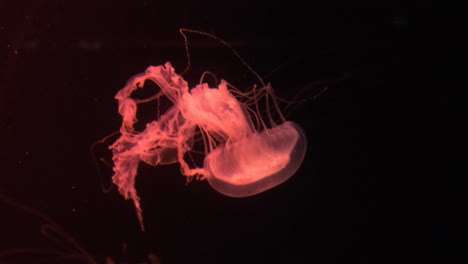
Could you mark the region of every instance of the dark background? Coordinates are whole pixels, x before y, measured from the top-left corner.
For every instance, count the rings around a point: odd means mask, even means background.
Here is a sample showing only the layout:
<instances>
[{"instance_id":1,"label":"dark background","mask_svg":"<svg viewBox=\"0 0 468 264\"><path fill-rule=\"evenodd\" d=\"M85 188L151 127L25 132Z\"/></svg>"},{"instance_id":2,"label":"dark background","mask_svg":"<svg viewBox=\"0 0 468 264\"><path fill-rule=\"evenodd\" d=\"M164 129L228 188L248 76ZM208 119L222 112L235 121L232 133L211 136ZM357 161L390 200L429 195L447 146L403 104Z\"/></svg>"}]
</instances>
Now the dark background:
<instances>
[{"instance_id":1,"label":"dark background","mask_svg":"<svg viewBox=\"0 0 468 264\"><path fill-rule=\"evenodd\" d=\"M0 150L0 246L1 263L54 262L45 252L52 249L67 252L59 245L40 233L41 226L51 224L37 215L48 216L72 237L100 264L109 256L117 263L144 263L150 253L157 255L163 263L375 263L376 258L386 258L377 253L387 246L380 242L388 235L388 228L380 224L378 215L379 198L385 190L376 183L384 176L385 168L373 169L376 150L384 145L380 123L390 114L385 107L401 73L407 43L408 25L407 12L402 8L307 7L291 3L239 3L167 1L107 1L89 4L66 1L0 1L0 132L2 143ZM111 169L93 160L90 149L93 143L119 128L121 122L114 96L130 77L145 70L150 65L159 65L171 60L178 73L186 67L186 60L183 39L178 30L182 27L205 31L229 42L252 67L271 84L280 96L296 100L288 114L289 119L302 125L308 138L308 149L304 163L295 176L280 186L253 197L238 199L226 197L216 192L205 181L186 185L177 165L154 168L141 164L136 184L142 203L146 232L140 231L132 203L123 199L115 188L108 193L100 185L110 183ZM231 64L241 65L213 39L192 36L192 71L183 77L191 84L198 82L199 74L208 69L245 90L249 80L243 71L231 71ZM33 256L22 253L12 254L13 249L41 248L42 253ZM96 149L98 157L108 157L106 143ZM62 258L55 263L87 263Z\"/></svg>"}]
</instances>

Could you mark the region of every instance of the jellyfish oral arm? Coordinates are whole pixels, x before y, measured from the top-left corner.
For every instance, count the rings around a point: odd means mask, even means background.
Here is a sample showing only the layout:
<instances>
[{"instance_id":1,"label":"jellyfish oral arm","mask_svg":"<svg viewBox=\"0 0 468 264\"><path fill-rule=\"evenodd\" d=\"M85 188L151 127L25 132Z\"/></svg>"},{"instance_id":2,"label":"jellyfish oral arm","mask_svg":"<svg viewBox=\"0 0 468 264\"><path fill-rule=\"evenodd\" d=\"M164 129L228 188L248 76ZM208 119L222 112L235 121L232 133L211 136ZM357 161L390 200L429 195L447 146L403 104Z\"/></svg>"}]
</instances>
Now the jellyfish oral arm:
<instances>
[{"instance_id":1,"label":"jellyfish oral arm","mask_svg":"<svg viewBox=\"0 0 468 264\"><path fill-rule=\"evenodd\" d=\"M121 136L110 148L113 153L114 169L113 181L118 187L120 193L127 199L132 199L136 208L138 217L142 230L144 229L140 199L134 186L140 160L155 166L161 164L168 164L183 161L183 156L189 149L186 143L193 135L195 124L184 118L176 106L183 94L188 92L187 83L175 73L171 65L168 62L165 66L149 67L146 72L131 78L124 88L119 91L115 97L119 103L119 113L122 117ZM136 116L138 105L137 101L131 98L132 92L141 87L147 79L153 81L160 86L161 90L175 105L157 120L147 124L146 129L141 132L135 131L134 125L137 120ZM191 175L200 172L196 170L191 170L184 161L184 173Z\"/></svg>"},{"instance_id":2,"label":"jellyfish oral arm","mask_svg":"<svg viewBox=\"0 0 468 264\"><path fill-rule=\"evenodd\" d=\"M224 141L231 140L237 140L245 137L254 132L250 125L250 118L245 115L237 99L228 91L226 82L222 80L218 88L209 88L207 84L201 84L192 89L189 94L184 95L182 108L182 113L187 119L192 121L205 130L222 137Z\"/></svg>"},{"instance_id":3,"label":"jellyfish oral arm","mask_svg":"<svg viewBox=\"0 0 468 264\"><path fill-rule=\"evenodd\" d=\"M118 186L119 192L123 195L125 199L131 199L133 202L136 209L138 219L142 230L144 230L144 226L143 222L142 211L140 203L140 199L134 186L135 180L137 173L138 166L140 162L139 158L135 156L126 156L124 157L114 158L114 175L112 179L114 184Z\"/></svg>"}]
</instances>

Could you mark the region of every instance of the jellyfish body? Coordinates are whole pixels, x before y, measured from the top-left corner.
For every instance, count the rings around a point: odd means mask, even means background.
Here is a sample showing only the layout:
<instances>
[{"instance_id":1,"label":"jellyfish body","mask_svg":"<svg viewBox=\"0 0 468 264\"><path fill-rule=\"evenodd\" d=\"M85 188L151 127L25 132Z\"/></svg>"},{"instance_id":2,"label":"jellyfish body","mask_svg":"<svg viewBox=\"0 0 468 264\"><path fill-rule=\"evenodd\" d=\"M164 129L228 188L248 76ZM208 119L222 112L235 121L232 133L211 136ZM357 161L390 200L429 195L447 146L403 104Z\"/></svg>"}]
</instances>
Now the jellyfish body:
<instances>
[{"instance_id":1,"label":"jellyfish body","mask_svg":"<svg viewBox=\"0 0 468 264\"><path fill-rule=\"evenodd\" d=\"M179 76L168 61L164 66L150 67L145 72L130 79L126 86L118 92L115 98L119 101L119 112L123 119L120 130L121 136L110 148L113 152L114 169L113 181L118 187L121 194L127 199L133 199L142 229L143 223L139 198L134 186L138 167L141 161L154 166L179 162L182 174L188 177L199 176L198 179L207 179L212 188L225 195L235 197L244 197L254 195L279 185L292 176L299 168L304 158L306 150L306 137L299 125L288 120L276 125L270 116L270 127L266 126L260 116L257 100L263 97L267 99L267 110L269 110L268 98L272 96L271 86L243 93L237 90L229 90L227 82L222 81L217 88L210 88L206 83L202 83L189 90L187 82ZM137 121L136 116L138 104L157 99L164 94L174 104L156 120L148 123L143 131L136 131L134 125ZM184 159L185 154L192 150L195 133L197 127L201 132L205 145L205 156L202 168L192 168ZM144 85L146 79L155 82L161 89L160 93L146 100L138 100L131 98L132 92ZM240 103L239 97L244 98L246 103ZM252 109L251 105L256 105L256 110Z\"/></svg>"}]
</instances>

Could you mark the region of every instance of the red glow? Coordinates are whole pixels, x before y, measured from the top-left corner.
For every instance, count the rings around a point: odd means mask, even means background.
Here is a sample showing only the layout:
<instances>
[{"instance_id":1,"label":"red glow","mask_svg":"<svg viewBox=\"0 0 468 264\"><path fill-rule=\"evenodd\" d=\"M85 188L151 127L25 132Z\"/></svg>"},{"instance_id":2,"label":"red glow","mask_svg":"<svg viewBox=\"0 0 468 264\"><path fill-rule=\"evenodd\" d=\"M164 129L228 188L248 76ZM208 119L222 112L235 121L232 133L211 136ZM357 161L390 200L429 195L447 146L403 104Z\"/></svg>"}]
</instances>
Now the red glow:
<instances>
[{"instance_id":1,"label":"red glow","mask_svg":"<svg viewBox=\"0 0 468 264\"><path fill-rule=\"evenodd\" d=\"M223 194L234 197L244 197L254 195L274 187L290 178L300 166L304 158L306 149L306 138L301 128L295 123L283 119L270 85L260 88L255 87L244 93L228 85L223 79L217 88L211 88L204 82L190 90L185 80L179 76L168 61L164 66L150 67L145 72L132 78L123 89L119 91L115 98L119 101L119 112L124 119L120 130L121 136L110 148L113 152L114 170L113 181L118 187L121 194L127 199L132 199L135 205L140 223L143 229L142 213L138 196L134 186L138 165L142 161L154 166L179 162L183 176L206 179L214 189ZM161 92L146 101L155 100L162 95L166 96L175 104L158 118L160 119L148 123L145 130L141 132L134 129L138 104L144 101L130 98L131 93L143 85L146 80L151 80L161 88ZM197 126L201 130L205 146L205 159L203 168L192 168L184 159L185 152L191 151L192 143ZM275 110L283 120L280 124L275 124L270 115L268 127L262 119L258 104L258 100L265 100L267 111ZM237 98L244 99L242 104Z\"/></svg>"}]
</instances>

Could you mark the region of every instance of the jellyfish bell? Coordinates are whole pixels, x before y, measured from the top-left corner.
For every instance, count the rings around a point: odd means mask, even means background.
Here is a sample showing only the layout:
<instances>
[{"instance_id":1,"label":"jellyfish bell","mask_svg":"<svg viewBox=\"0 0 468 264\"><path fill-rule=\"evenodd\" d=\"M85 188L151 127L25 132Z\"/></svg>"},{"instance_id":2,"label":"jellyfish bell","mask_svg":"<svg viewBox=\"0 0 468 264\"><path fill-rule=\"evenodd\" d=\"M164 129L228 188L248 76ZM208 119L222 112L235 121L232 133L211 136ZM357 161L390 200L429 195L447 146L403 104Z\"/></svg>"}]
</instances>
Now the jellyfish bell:
<instances>
[{"instance_id":1,"label":"jellyfish bell","mask_svg":"<svg viewBox=\"0 0 468 264\"><path fill-rule=\"evenodd\" d=\"M204 163L204 167L206 171L205 177L211 186L217 191L225 195L233 197L245 197L258 194L274 187L284 182L294 175L299 168L305 156L306 148L306 137L301 127L295 123L289 121L275 127L263 131L259 133L254 133L233 143L229 142L220 146L206 156Z\"/></svg>"}]
</instances>

